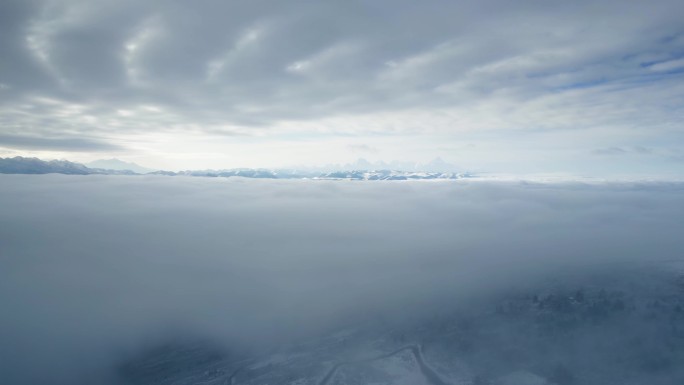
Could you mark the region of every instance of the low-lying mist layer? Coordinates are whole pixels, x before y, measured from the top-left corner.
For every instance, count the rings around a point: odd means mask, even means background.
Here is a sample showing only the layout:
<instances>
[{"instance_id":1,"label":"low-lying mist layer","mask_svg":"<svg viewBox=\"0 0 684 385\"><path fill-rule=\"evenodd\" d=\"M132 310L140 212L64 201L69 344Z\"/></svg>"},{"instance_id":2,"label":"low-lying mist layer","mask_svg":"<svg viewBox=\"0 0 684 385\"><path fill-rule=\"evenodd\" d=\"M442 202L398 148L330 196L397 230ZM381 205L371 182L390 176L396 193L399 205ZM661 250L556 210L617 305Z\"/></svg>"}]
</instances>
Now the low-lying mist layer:
<instances>
[{"instance_id":1,"label":"low-lying mist layer","mask_svg":"<svg viewBox=\"0 0 684 385\"><path fill-rule=\"evenodd\" d=\"M204 339L242 354L317 337L331 330L382 318L398 324L429 318L437 311L531 286L552 275L639 266L681 259L684 246L680 225L684 216L684 184L537 184L469 181L430 182L271 181L266 180L44 175L0 175L0 373L7 384L72 383L97 376L148 346L174 339Z\"/></svg>"}]
</instances>

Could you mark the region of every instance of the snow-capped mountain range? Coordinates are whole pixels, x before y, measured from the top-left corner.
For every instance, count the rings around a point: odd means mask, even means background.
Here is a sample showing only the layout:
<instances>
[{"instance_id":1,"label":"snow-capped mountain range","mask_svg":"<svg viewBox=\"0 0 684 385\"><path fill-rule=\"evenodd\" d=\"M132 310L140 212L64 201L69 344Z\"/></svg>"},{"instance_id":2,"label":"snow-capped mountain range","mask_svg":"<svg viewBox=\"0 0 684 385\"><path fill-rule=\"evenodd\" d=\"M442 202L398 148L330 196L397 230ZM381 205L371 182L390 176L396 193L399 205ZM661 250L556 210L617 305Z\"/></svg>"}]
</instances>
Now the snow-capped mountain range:
<instances>
[{"instance_id":1,"label":"snow-capped mountain range","mask_svg":"<svg viewBox=\"0 0 684 385\"><path fill-rule=\"evenodd\" d=\"M325 171L305 169L263 169L245 168L214 170L190 170L177 172L160 170L154 171L136 164L115 159L95 161L85 165L65 160L56 160L46 161L35 158L16 157L12 158L0 158L0 173L11 174L40 174L57 173L75 175L101 174L110 175L155 175L178 176L260 178L271 179L313 179L336 180L410 180L459 179L472 176L470 174L445 171L433 171L440 167L426 167L431 171L417 170L408 171L389 168L377 168L373 166L390 166L386 164L375 165L361 159L354 164L346 165L347 169L336 171Z\"/></svg>"}]
</instances>

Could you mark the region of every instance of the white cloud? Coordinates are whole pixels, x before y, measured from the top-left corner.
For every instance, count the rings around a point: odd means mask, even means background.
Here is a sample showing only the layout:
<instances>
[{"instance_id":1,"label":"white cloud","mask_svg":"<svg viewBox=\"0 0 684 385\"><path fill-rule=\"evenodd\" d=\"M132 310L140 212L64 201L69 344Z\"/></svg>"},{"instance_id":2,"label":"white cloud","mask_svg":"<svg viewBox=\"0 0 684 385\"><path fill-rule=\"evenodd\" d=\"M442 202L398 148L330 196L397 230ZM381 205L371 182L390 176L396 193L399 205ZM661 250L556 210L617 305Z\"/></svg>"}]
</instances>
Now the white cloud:
<instances>
[{"instance_id":1,"label":"white cloud","mask_svg":"<svg viewBox=\"0 0 684 385\"><path fill-rule=\"evenodd\" d=\"M139 87L145 85L145 71L139 62L140 56L144 55L145 51L154 41L163 37L164 31L160 18L156 16L151 16L146 19L136 30L132 37L123 43L124 50L123 59L126 73L128 80L132 86Z\"/></svg>"},{"instance_id":2,"label":"white cloud","mask_svg":"<svg viewBox=\"0 0 684 385\"><path fill-rule=\"evenodd\" d=\"M669 71L676 70L684 68L684 58L672 60L662 62L649 66L650 69L654 71Z\"/></svg>"}]
</instances>

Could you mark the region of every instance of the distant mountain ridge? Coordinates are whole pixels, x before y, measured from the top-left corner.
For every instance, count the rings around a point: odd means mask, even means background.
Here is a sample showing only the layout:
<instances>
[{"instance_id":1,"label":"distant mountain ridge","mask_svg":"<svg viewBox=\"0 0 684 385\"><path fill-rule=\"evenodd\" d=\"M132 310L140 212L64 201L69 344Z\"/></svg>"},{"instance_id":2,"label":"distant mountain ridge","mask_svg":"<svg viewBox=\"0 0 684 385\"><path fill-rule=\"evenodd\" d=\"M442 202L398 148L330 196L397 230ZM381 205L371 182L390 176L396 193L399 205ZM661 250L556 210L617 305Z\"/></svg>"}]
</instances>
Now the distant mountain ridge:
<instances>
[{"instance_id":1,"label":"distant mountain ridge","mask_svg":"<svg viewBox=\"0 0 684 385\"><path fill-rule=\"evenodd\" d=\"M326 172L304 171L285 169L278 169L274 170L264 169L234 169L230 170L192 170L176 172L162 171L153 172L148 174L176 176L177 175L213 177L239 177L269 179L306 179L329 180L415 180L438 179L458 179L472 176L468 174L433 172L422 172L391 170L355 170Z\"/></svg>"},{"instance_id":2,"label":"distant mountain ridge","mask_svg":"<svg viewBox=\"0 0 684 385\"><path fill-rule=\"evenodd\" d=\"M0 173L9 174L40 174L57 173L71 175L85 175L96 174L119 175L137 175L134 172L125 170L110 170L86 167L85 165L65 160L56 160L46 161L36 158L27 158L18 156L13 158L0 158Z\"/></svg>"},{"instance_id":3,"label":"distant mountain ridge","mask_svg":"<svg viewBox=\"0 0 684 385\"><path fill-rule=\"evenodd\" d=\"M406 180L459 179L472 176L469 174L446 172L405 171L388 169L382 170L356 170L327 172L309 171L304 171L293 169L255 169L247 168L220 170L191 170L176 172L160 170L149 172L137 172L127 169L94 168L66 160L56 160L46 161L36 158L17 157L11 158L0 158L0 173L9 174L41 174L56 173L72 175L89 175L93 174L110 175L155 175L178 176L213 177L237 177L267 179L306 179L329 180ZM115 164L122 166L136 164L115 160ZM89 164L103 164L94 162Z\"/></svg>"},{"instance_id":4,"label":"distant mountain ridge","mask_svg":"<svg viewBox=\"0 0 684 385\"><path fill-rule=\"evenodd\" d=\"M35 174L58 173L74 175L84 175L91 174L92 170L81 164L63 160L58 160L44 161L37 158L26 158L17 156L13 158L0 158L0 173L23 174Z\"/></svg>"}]
</instances>

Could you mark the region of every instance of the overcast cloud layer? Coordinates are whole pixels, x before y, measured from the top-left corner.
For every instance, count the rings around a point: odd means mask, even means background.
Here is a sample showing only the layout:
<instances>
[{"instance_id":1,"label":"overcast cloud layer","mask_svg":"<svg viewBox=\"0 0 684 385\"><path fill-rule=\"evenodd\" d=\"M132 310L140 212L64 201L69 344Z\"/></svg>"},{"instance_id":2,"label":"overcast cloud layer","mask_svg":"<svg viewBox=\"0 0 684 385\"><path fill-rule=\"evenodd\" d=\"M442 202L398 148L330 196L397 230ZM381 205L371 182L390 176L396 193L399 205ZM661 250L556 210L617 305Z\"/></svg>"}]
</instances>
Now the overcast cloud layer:
<instances>
[{"instance_id":1,"label":"overcast cloud layer","mask_svg":"<svg viewBox=\"0 0 684 385\"><path fill-rule=\"evenodd\" d=\"M684 156L682 127L684 99L684 4L678 0L632 1L420 1L193 1L61 1L5 0L0 6L0 148L4 155L62 156L81 161L114 155L158 168L191 168L245 166L277 166L351 161L355 158L426 161L438 155L467 169L522 172L557 171L600 174L649 173L681 174Z\"/></svg>"},{"instance_id":2,"label":"overcast cloud layer","mask_svg":"<svg viewBox=\"0 0 684 385\"><path fill-rule=\"evenodd\" d=\"M368 183L111 176L0 175L0 374L8 384L73 383L95 369L110 368L123 353L169 335L203 337L243 349L295 340L370 317L394 315L401 320L413 317L446 299L449 310L461 301L503 289L518 288L543 277L551 271L601 267L616 269L637 262L679 259L684 248L681 232L684 204L681 184L566 185L460 181L452 183Z\"/></svg>"}]
</instances>

